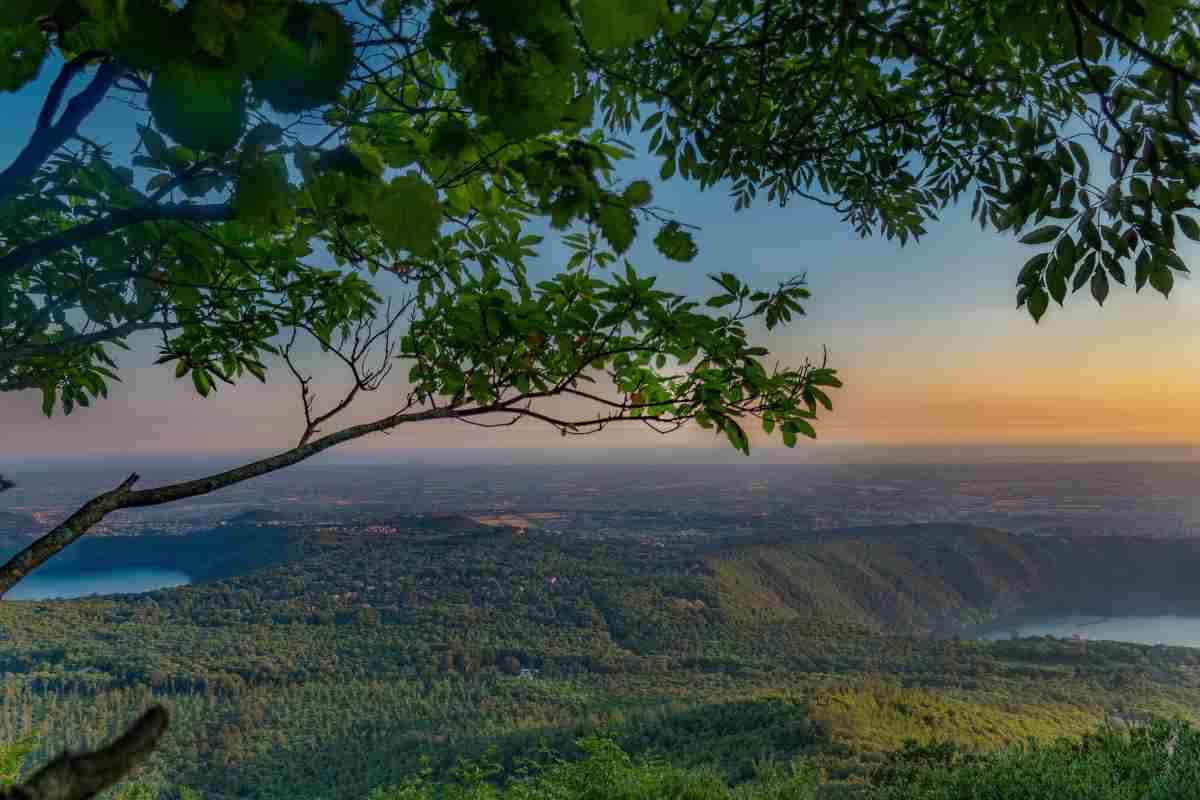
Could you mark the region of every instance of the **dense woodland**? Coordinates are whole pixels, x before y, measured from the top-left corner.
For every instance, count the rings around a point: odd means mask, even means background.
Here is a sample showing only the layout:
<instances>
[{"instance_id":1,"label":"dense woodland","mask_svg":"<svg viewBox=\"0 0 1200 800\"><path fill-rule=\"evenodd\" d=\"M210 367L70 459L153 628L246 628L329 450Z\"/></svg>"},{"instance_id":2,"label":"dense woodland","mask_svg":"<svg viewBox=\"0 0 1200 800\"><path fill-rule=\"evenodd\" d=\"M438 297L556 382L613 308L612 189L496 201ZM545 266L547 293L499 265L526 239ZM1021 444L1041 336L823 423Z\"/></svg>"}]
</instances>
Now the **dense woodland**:
<instances>
[{"instance_id":1,"label":"dense woodland","mask_svg":"<svg viewBox=\"0 0 1200 800\"><path fill-rule=\"evenodd\" d=\"M240 523L227 538L279 543L244 556L265 564L242 575L147 593L61 601L6 603L0 650L5 696L0 708L0 742L36 741L25 768L66 747L94 747L110 739L152 701L165 702L174 717L166 740L131 786L148 797L177 798L186 786L212 797L360 798L428 771L430 785L455 781L464 759L495 762L494 782L514 779L551 750L569 763L587 763L579 737L600 733L637 762L658 760L680 770L710 770L723 786L759 786L770 769L795 770L833 784L869 780L914 742L981 754L1006 746L1092 733L1107 720L1193 719L1200 691L1200 653L1190 648L1032 638L988 642L974 638L973 630L990 619L1081 601L1059 560L1073 546L1079 587L1088 585L1087 569L1112 570L1112 559L1126 558L1131 593L1139 580L1162 591L1144 609L1187 609L1190 599L1178 566L1197 547L1186 540L1131 544L1111 537L1073 543L964 526L936 525L669 542L666 546L469 526L452 518L394 536L335 535ZM175 538L186 552L213 532ZM156 547L160 561L177 557Z\"/></svg>"}]
</instances>

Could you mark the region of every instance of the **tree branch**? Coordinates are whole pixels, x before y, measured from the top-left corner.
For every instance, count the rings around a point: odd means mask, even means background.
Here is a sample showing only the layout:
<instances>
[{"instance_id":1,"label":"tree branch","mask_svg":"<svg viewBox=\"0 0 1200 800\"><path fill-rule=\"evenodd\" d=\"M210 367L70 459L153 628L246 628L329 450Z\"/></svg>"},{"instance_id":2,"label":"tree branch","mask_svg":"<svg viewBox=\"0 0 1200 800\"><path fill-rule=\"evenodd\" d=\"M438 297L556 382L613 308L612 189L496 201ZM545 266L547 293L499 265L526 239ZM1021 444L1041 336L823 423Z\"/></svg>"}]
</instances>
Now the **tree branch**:
<instances>
[{"instance_id":1,"label":"tree branch","mask_svg":"<svg viewBox=\"0 0 1200 800\"><path fill-rule=\"evenodd\" d=\"M867 20L860 14L854 14L854 19L857 23L879 36L892 39L907 47L916 56L941 70L962 80L969 85L979 88L986 88L990 82L985 78L968 72L940 58L922 45L911 40L901 32L892 28L882 29L877 27Z\"/></svg>"},{"instance_id":2,"label":"tree branch","mask_svg":"<svg viewBox=\"0 0 1200 800\"><path fill-rule=\"evenodd\" d=\"M0 173L0 201L17 194L32 178L50 156L77 132L79 125L96 107L111 87L125 73L125 68L112 59L103 62L88 87L70 100L64 113L57 123L50 125L50 121L71 78L98 55L91 50L78 56L67 64L51 89L39 117L38 126L29 141L9 167Z\"/></svg>"},{"instance_id":3,"label":"tree branch","mask_svg":"<svg viewBox=\"0 0 1200 800\"><path fill-rule=\"evenodd\" d=\"M77 56L65 65L59 75L53 83L41 110L36 125L36 132L46 131L53 127L53 119L61 103L62 97L67 87L77 74L90 62L105 55L104 51L98 50L89 50Z\"/></svg>"},{"instance_id":4,"label":"tree branch","mask_svg":"<svg viewBox=\"0 0 1200 800\"><path fill-rule=\"evenodd\" d=\"M0 569L0 597L36 568L76 540L109 513L121 507L121 502L127 498L134 483L140 478L135 472L114 489L87 502L77 511L48 533L39 538L17 554Z\"/></svg>"},{"instance_id":5,"label":"tree branch","mask_svg":"<svg viewBox=\"0 0 1200 800\"><path fill-rule=\"evenodd\" d=\"M133 492L131 488L140 476L133 474L113 490L91 500L53 529L29 545L0 568L0 598L25 576L82 536L89 529L110 513L119 509L155 506L205 494L293 465L339 444L375 432L386 431L405 423L434 419L470 417L506 410L499 404L468 409L447 407L411 413L397 413L369 423L352 426L276 455L200 479Z\"/></svg>"},{"instance_id":6,"label":"tree branch","mask_svg":"<svg viewBox=\"0 0 1200 800\"><path fill-rule=\"evenodd\" d=\"M1131 37L1119 29L1107 23L1090 8L1079 0L1069 0L1068 5L1076 10L1086 19L1105 33L1119 41L1158 67L1191 84L1200 84L1200 78L1184 68L1156 54L1150 50L1140 45Z\"/></svg>"},{"instance_id":7,"label":"tree branch","mask_svg":"<svg viewBox=\"0 0 1200 800\"><path fill-rule=\"evenodd\" d=\"M1120 135L1125 136L1125 128L1113 113L1103 84L1092 70L1085 57L1083 32L1078 13L1073 3L1068 3L1067 8L1074 33L1076 57L1082 67L1089 82L1097 93L1099 106L1103 114L1113 126Z\"/></svg>"},{"instance_id":8,"label":"tree branch","mask_svg":"<svg viewBox=\"0 0 1200 800\"><path fill-rule=\"evenodd\" d=\"M231 220L235 214L231 204L196 205L186 204L165 204L141 206L116 211L106 217L65 230L16 249L0 259L0 282L28 264L67 248L78 245L129 226L145 222L158 221L216 222Z\"/></svg>"},{"instance_id":9,"label":"tree branch","mask_svg":"<svg viewBox=\"0 0 1200 800\"><path fill-rule=\"evenodd\" d=\"M107 747L87 753L74 753L66 751L40 769L25 783L0 791L0 800L88 800L116 783L140 764L155 748L168 727L169 715L164 706L156 705L148 710L120 737Z\"/></svg>"},{"instance_id":10,"label":"tree branch","mask_svg":"<svg viewBox=\"0 0 1200 800\"><path fill-rule=\"evenodd\" d=\"M5 348L0 348L0 368L30 358L64 355L70 351L85 348L95 344L123 339L134 333L150 330L176 330L183 327L182 323L154 322L143 320L132 320L118 326L75 336L68 339L43 345L22 345Z\"/></svg>"}]
</instances>

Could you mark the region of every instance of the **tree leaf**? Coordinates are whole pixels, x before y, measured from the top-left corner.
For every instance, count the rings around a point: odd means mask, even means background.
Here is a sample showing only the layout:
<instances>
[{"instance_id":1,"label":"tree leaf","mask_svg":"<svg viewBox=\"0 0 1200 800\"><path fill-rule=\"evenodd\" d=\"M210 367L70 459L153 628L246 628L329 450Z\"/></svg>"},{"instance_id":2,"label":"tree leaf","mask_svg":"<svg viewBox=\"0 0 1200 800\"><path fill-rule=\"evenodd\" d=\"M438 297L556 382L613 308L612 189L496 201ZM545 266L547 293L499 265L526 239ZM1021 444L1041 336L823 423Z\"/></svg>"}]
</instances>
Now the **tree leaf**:
<instances>
[{"instance_id":1,"label":"tree leaf","mask_svg":"<svg viewBox=\"0 0 1200 800\"><path fill-rule=\"evenodd\" d=\"M1071 151L1081 171L1079 177L1079 185L1086 185L1088 176L1090 171L1090 164L1085 150L1078 141L1072 140L1069 145Z\"/></svg>"},{"instance_id":2,"label":"tree leaf","mask_svg":"<svg viewBox=\"0 0 1200 800\"><path fill-rule=\"evenodd\" d=\"M1091 280L1091 292L1098 304L1102 305L1108 295L1109 289L1109 284L1107 275L1105 271L1101 269L1097 269L1093 273Z\"/></svg>"},{"instance_id":3,"label":"tree leaf","mask_svg":"<svg viewBox=\"0 0 1200 800\"><path fill-rule=\"evenodd\" d=\"M1194 241L1200 241L1200 226L1194 218L1181 214L1176 214L1175 217L1177 223L1184 234L1190 239Z\"/></svg>"},{"instance_id":4,"label":"tree leaf","mask_svg":"<svg viewBox=\"0 0 1200 800\"><path fill-rule=\"evenodd\" d=\"M597 222L603 235L615 252L619 255L627 251L632 244L636 235L637 220L629 208L609 201L601 209L598 215Z\"/></svg>"},{"instance_id":5,"label":"tree leaf","mask_svg":"<svg viewBox=\"0 0 1200 800\"><path fill-rule=\"evenodd\" d=\"M1035 230L1027 234L1018 241L1024 244L1042 244L1053 240L1061 234L1063 229L1061 226L1049 225Z\"/></svg>"},{"instance_id":6,"label":"tree leaf","mask_svg":"<svg viewBox=\"0 0 1200 800\"><path fill-rule=\"evenodd\" d=\"M157 162L166 163L168 151L168 147L163 137L147 125L140 124L137 126L141 137L142 142L146 147L148 155Z\"/></svg>"},{"instance_id":7,"label":"tree leaf","mask_svg":"<svg viewBox=\"0 0 1200 800\"><path fill-rule=\"evenodd\" d=\"M1072 291L1076 292L1080 289L1087 283L1091 276L1096 264L1096 254L1093 252L1088 254L1079 270L1075 274L1072 284Z\"/></svg>"},{"instance_id":8,"label":"tree leaf","mask_svg":"<svg viewBox=\"0 0 1200 800\"><path fill-rule=\"evenodd\" d=\"M42 387L43 396L42 405L42 413L48 418L52 416L57 396L57 382L52 382Z\"/></svg>"},{"instance_id":9,"label":"tree leaf","mask_svg":"<svg viewBox=\"0 0 1200 800\"><path fill-rule=\"evenodd\" d=\"M146 188L147 192L154 192L171 182L172 176L166 173L160 173L153 176L147 181Z\"/></svg>"},{"instance_id":10,"label":"tree leaf","mask_svg":"<svg viewBox=\"0 0 1200 800\"><path fill-rule=\"evenodd\" d=\"M1063 269L1052 269L1047 276L1046 285L1052 298L1061 306L1065 297L1067 286L1066 277L1063 273Z\"/></svg>"},{"instance_id":11,"label":"tree leaf","mask_svg":"<svg viewBox=\"0 0 1200 800\"><path fill-rule=\"evenodd\" d=\"M1027 308L1036 323L1045 314L1049 301L1049 295L1039 286L1033 288L1028 297L1027 302Z\"/></svg>"},{"instance_id":12,"label":"tree leaf","mask_svg":"<svg viewBox=\"0 0 1200 800\"><path fill-rule=\"evenodd\" d=\"M658 27L661 3L650 0L579 0L577 9L585 37L593 48L604 50L625 47L654 34Z\"/></svg>"},{"instance_id":13,"label":"tree leaf","mask_svg":"<svg viewBox=\"0 0 1200 800\"><path fill-rule=\"evenodd\" d=\"M671 157L667 157L664 162L660 170L660 178L665 181L670 179L675 174L676 168L675 158Z\"/></svg>"},{"instance_id":14,"label":"tree leaf","mask_svg":"<svg viewBox=\"0 0 1200 800\"><path fill-rule=\"evenodd\" d=\"M652 188L649 182L644 180L638 180L627 186L622 195L626 203L633 207L639 207L648 204L652 199Z\"/></svg>"},{"instance_id":15,"label":"tree leaf","mask_svg":"<svg viewBox=\"0 0 1200 800\"><path fill-rule=\"evenodd\" d=\"M204 369L194 369L192 372L192 378L194 387L199 394L203 397L207 397L212 388L212 384Z\"/></svg>"},{"instance_id":16,"label":"tree leaf","mask_svg":"<svg viewBox=\"0 0 1200 800\"><path fill-rule=\"evenodd\" d=\"M1173 286L1174 281L1172 271L1166 266L1155 262L1149 273L1149 282L1152 287L1161 293L1164 297L1168 297Z\"/></svg>"}]
</instances>

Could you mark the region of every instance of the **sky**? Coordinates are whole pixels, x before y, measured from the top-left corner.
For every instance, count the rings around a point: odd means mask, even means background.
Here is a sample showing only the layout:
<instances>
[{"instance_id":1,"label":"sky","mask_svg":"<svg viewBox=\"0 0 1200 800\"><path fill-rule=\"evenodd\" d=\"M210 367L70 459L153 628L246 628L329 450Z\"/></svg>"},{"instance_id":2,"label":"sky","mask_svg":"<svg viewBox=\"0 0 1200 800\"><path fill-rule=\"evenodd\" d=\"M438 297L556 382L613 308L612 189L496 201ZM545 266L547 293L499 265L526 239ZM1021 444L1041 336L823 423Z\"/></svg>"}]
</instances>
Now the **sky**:
<instances>
[{"instance_id":1,"label":"sky","mask_svg":"<svg viewBox=\"0 0 1200 800\"><path fill-rule=\"evenodd\" d=\"M829 209L799 200L783 208L763 200L736 214L725 186L702 191L679 178L660 182L657 158L623 161L621 179L648 178L655 186L655 203L695 226L700 255L690 264L669 263L654 251L648 224L628 257L639 271L658 276L658 287L703 298L714 293L706 274L731 270L755 287L770 288L794 274L806 273L811 294L806 315L773 332L752 328L753 338L785 364L819 359L824 345L846 386L833 392L834 411L821 414L818 442L801 441L793 452L753 431L754 459L803 461L840 460L855 453L884 458L984 460L1000 457L1075 460L1200 460L1200 295L1194 282L1179 279L1171 297L1115 288L1102 310L1082 291L1036 325L1014 303L1018 267L1037 250L969 221L969 203L948 210L917 244L859 237ZM111 386L109 398L65 417L44 418L38 391L0 394L0 464L48 458L124 458L277 452L295 444L303 422L295 382L282 363L272 363L267 386L251 378L202 399L168 367L154 367L155 342L148 336L131 338L132 352L116 354L123 382ZM664 438L635 423L588 437L561 437L549 427L530 421L489 431L457 422L422 423L341 445L338 457L389 458L424 452L485 452L516 457L549 452L580 458L637 452L693 458L727 459L728 443L694 427ZM50 63L35 82L3 100L8 123L0 130L0 162L7 164L25 143L58 64ZM126 164L145 116L110 98L82 125L81 134L113 146L116 162ZM340 420L345 426L386 414L403 395L402 368L383 389L357 403ZM313 347L303 363L314 373L318 402L336 400L346 383L336 363ZM531 278L553 275L567 258L551 231L531 272ZM384 294L399 295L383 273L373 281ZM1181 253L1188 262L1196 261L1193 247Z\"/></svg>"}]
</instances>

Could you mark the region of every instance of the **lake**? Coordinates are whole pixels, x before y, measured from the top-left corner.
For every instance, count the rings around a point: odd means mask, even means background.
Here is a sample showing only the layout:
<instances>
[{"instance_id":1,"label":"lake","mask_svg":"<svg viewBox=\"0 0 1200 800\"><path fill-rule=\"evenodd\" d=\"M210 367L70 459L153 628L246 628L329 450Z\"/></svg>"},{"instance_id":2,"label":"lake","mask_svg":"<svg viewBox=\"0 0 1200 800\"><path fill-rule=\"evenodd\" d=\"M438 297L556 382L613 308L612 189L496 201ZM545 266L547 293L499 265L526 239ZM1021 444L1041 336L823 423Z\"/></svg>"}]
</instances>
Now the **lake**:
<instances>
[{"instance_id":1,"label":"lake","mask_svg":"<svg viewBox=\"0 0 1200 800\"><path fill-rule=\"evenodd\" d=\"M1109 640L1145 644L1160 644L1200 648L1200 617L1161 614L1157 615L1108 617L1094 615L1057 615L989 629L980 637L989 640L1048 635L1063 638L1070 638L1076 633L1084 635L1091 640Z\"/></svg>"},{"instance_id":2,"label":"lake","mask_svg":"<svg viewBox=\"0 0 1200 800\"><path fill-rule=\"evenodd\" d=\"M5 600L34 600L76 598L94 594L139 593L191 583L191 577L182 571L159 568L129 568L102 572L63 572L43 574L34 573L23 580L5 595Z\"/></svg>"}]
</instances>

